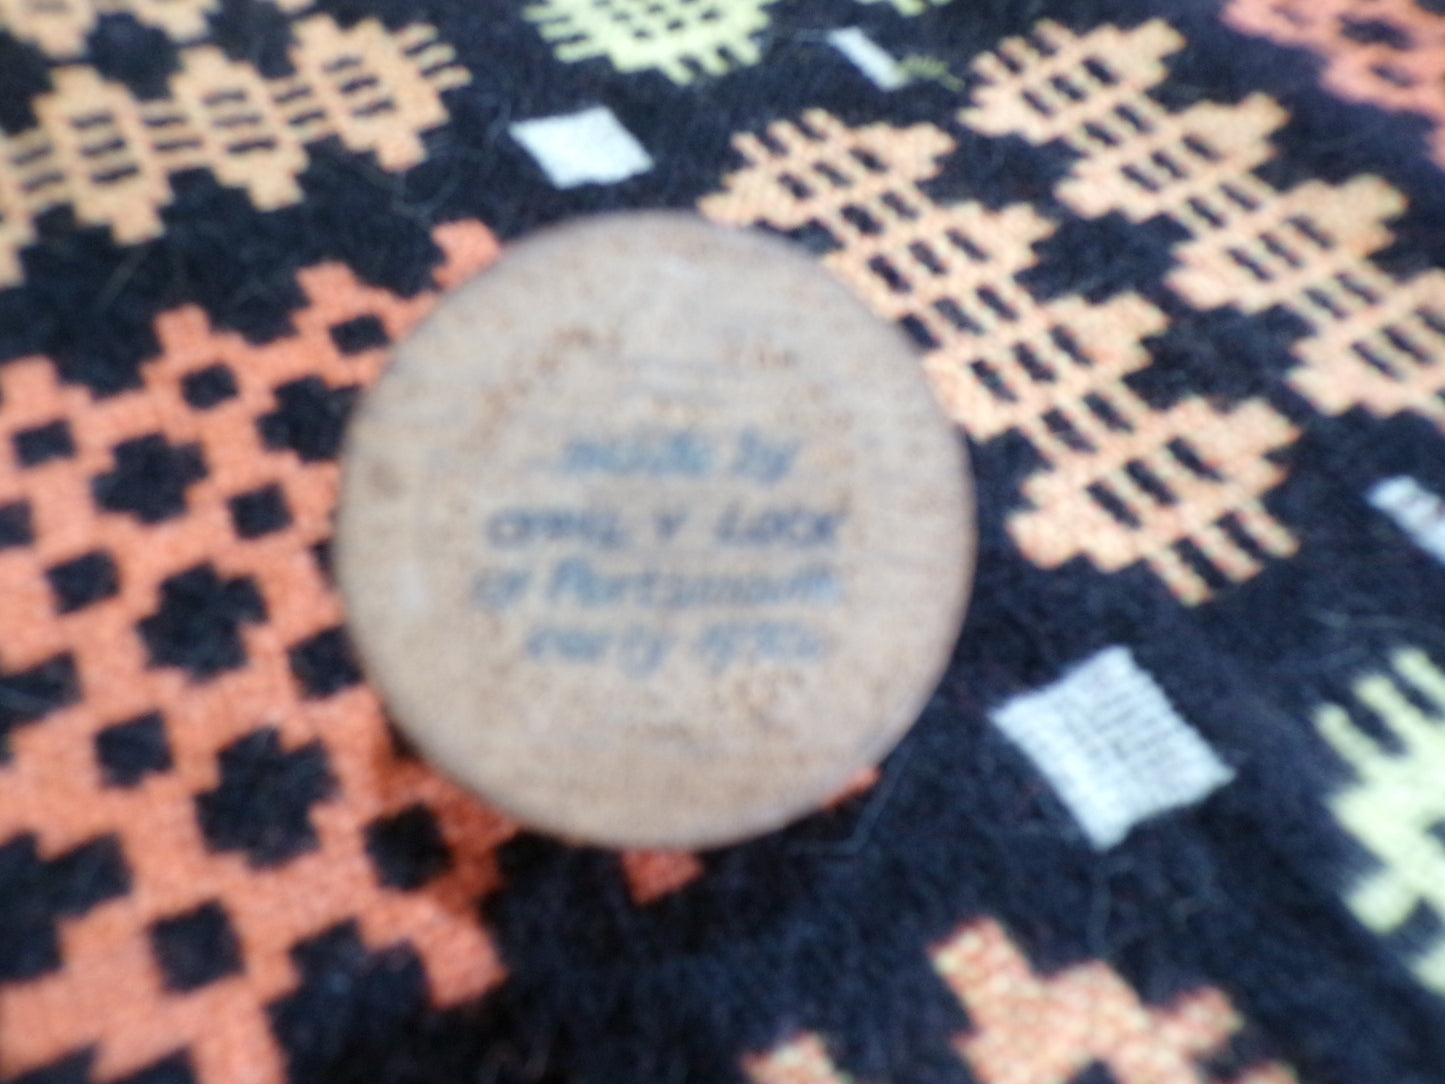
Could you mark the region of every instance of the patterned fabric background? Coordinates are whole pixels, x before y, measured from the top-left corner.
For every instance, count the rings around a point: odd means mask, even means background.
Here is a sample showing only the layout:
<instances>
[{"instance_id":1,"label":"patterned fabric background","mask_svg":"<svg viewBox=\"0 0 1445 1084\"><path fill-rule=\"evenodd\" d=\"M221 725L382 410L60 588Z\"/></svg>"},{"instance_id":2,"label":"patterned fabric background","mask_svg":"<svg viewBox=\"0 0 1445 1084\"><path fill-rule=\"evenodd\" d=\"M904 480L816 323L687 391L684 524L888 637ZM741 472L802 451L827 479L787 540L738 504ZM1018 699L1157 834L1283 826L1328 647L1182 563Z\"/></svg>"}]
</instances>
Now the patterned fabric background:
<instances>
[{"instance_id":1,"label":"patterned fabric background","mask_svg":"<svg viewBox=\"0 0 1445 1084\"><path fill-rule=\"evenodd\" d=\"M9 1084L256 1084L358 1081L826 1084L1420 1084L1445 1078L1445 3L1407 0L0 0L0 1079ZM538 224L601 208L673 206L791 236L924 347L923 366L974 451L984 533L975 602L948 675L920 722L877 777L788 832L705 855L573 849L525 832L437 777L394 736L348 645L327 551L345 419L397 340L452 287Z\"/></svg>"}]
</instances>

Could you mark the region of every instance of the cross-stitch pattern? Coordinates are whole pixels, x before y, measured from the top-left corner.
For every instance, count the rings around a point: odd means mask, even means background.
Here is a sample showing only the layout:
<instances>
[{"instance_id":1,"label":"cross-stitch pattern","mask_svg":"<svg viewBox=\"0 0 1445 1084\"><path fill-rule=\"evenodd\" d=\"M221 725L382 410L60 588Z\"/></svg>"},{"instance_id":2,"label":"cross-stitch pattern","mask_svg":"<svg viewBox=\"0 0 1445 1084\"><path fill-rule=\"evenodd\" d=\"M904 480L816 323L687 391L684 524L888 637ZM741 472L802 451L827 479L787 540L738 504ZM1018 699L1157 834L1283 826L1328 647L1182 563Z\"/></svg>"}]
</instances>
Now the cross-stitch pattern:
<instances>
[{"instance_id":1,"label":"cross-stitch pattern","mask_svg":"<svg viewBox=\"0 0 1445 1084\"><path fill-rule=\"evenodd\" d=\"M1164 23L1151 22L1123 36L1110 28L1077 38L1056 24L1042 23L1030 37L1011 40L974 66L986 84L962 115L965 122L990 132L1019 132L1038 144L1059 140L1080 156L1057 194L1082 214L1122 213L1139 222L1165 214L1191 235L1176 251L1179 268L1167 277L1170 285L1200 309L1231 305L1256 313L1278 305L1296 315L1310 330L1294 349L1302 364L1290 379L1319 409L1335 414L1358 404L1383 417L1413 408L1444 424L1445 274L1433 269L1398 283L1371 259L1393 239L1386 221L1405 211L1404 197L1377 177L1357 177L1337 186L1310 181L1278 192L1254 173L1273 153L1268 138L1288 119L1278 105L1260 94L1231 109L1208 102L1171 114L1146 93L1163 77L1162 58L1178 49L1183 41Z\"/></svg>"},{"instance_id":2,"label":"cross-stitch pattern","mask_svg":"<svg viewBox=\"0 0 1445 1084\"><path fill-rule=\"evenodd\" d=\"M338 477L335 458L347 407L380 370L385 346L430 309L434 294L406 302L363 285L335 264L302 274L312 304L297 316L297 333L261 349L215 329L193 308L161 315L156 332L163 348L142 389L99 402L83 389L62 387L43 357L12 363L0 372L6 437L60 426L74 446L40 463L7 463L0 486L6 508L23 508L31 545L0 553L0 590L9 620L0 647L6 675L58 675L83 697L35 727L10 716L0 801L0 849L32 866L101 840L130 891L44 930L56 949L18 984L0 970L0 1077L17 1076L80 1048L96 1046L95 1072L106 1079L134 1073L186 1045L195 1073L223 1081L241 1057L259 1080L285 1071L267 1019L298 984L292 954L336 936L378 952L399 944L439 1003L455 1002L499 982L504 969L482 930L444 921L498 884L491 848L514 829L415 763L395 758L376 698L350 663L339 603L321 564ZM437 238L452 258L439 277L452 283L496 254L490 234L475 224L447 228ZM434 838L441 861L412 867L388 853L417 833ZM57 813L38 826L31 818L39 794ZM223 960L207 959L207 943L230 944ZM82 576L81 562L108 570Z\"/></svg>"},{"instance_id":3,"label":"cross-stitch pattern","mask_svg":"<svg viewBox=\"0 0 1445 1084\"><path fill-rule=\"evenodd\" d=\"M420 134L447 119L439 92L468 82L467 72L449 62L454 54L427 25L415 23L396 34L369 20L347 30L320 14L294 24L295 44L288 55L296 74L280 79L265 80L252 65L233 61L212 45L186 50L166 98L140 100L124 85L103 79L91 67L64 68L51 75L56 87L33 103L39 124L12 137L0 132L0 159L11 167L0 178L0 287L21 280L20 250L36 239L35 219L57 207L69 207L82 224L108 226L117 240L128 244L157 236L163 229L162 213L173 198L170 175L198 167L212 170L221 183L244 190L259 210L274 209L301 200L300 176L308 165L307 146L334 136L352 151L372 153L383 169L402 170L426 158Z\"/></svg>"},{"instance_id":4,"label":"cross-stitch pattern","mask_svg":"<svg viewBox=\"0 0 1445 1084\"><path fill-rule=\"evenodd\" d=\"M1445 15L1435 6L1410 0L1231 0L1223 15L1229 24L1244 32L1262 35L1283 44L1308 48L1326 60L1325 84L1339 94L1388 109L1423 115L1435 129L1430 146L1436 161L1445 164Z\"/></svg>"},{"instance_id":5,"label":"cross-stitch pattern","mask_svg":"<svg viewBox=\"0 0 1445 1084\"><path fill-rule=\"evenodd\" d=\"M41 50L52 60L63 61L77 58L86 52L88 39L103 16L129 16L143 26L157 29L177 43L191 43L206 36L209 21L217 16L223 6L216 0L3 0L0 4L0 29ZM308 0L276 0L276 6L285 12L298 13L309 6Z\"/></svg>"},{"instance_id":6,"label":"cross-stitch pattern","mask_svg":"<svg viewBox=\"0 0 1445 1084\"><path fill-rule=\"evenodd\" d=\"M768 26L767 8L775 0L539 0L525 12L548 41L553 42L557 57L566 63L603 56L622 73L656 69L676 83L689 83L700 75L721 75L736 67L756 63L760 53L754 37Z\"/></svg>"},{"instance_id":7,"label":"cross-stitch pattern","mask_svg":"<svg viewBox=\"0 0 1445 1084\"><path fill-rule=\"evenodd\" d=\"M1207 1057L1224 1046L1239 1020L1218 990L1194 991L1161 1010L1148 1008L1106 965L1092 962L1046 978L1035 976L1003 930L990 919L966 925L932 952L933 967L969 1013L970 1030L955 1041L958 1054L984 1084L1043 1084L1071 1080L1089 1067L1102 1067L1121 1084L1199 1084L1220 1078L1206 1069ZM744 1063L754 1084L841 1084L852 1079L837 1069L817 1035L804 1034ZM1232 1077L1233 1084L1294 1084L1294 1074L1278 1064L1260 1064Z\"/></svg>"},{"instance_id":8,"label":"cross-stitch pattern","mask_svg":"<svg viewBox=\"0 0 1445 1084\"><path fill-rule=\"evenodd\" d=\"M1262 555L1289 555L1296 544L1258 501L1281 477L1265 454L1290 442L1294 430L1263 403L1251 403L1226 414L1189 399L1166 411L1152 411L1122 379L1149 364L1142 340L1164 327L1164 314L1138 296L1123 295L1096 306L1075 297L1039 303L1016 278L1034 262L1031 249L1054 232L1055 225L1024 204L995 212L975 202L939 207L921 187L955 143L935 126L849 128L820 111L792 123L778 121L760 135L743 133L734 144L750 165L726 177L723 190L698 205L709 217L735 224L761 222L784 230L818 223L838 245L823 261L880 312L902 322L931 347L923 362L946 408L978 440L1020 429L1051 466L1023 487L1030 508L1013 516L1009 527L1031 558L1048 568L1083 555L1107 572L1144 560L1184 602L1198 603L1212 592L1197 563L1236 582L1259 572Z\"/></svg>"},{"instance_id":9,"label":"cross-stitch pattern","mask_svg":"<svg viewBox=\"0 0 1445 1084\"><path fill-rule=\"evenodd\" d=\"M1124 4L902 0L0 0L0 1084L1435 1084L1445 1072L1445 972L1440 733L1445 733L1445 250L1439 5L1423 0L1131 0ZM796 825L718 852L613 852L539 835L492 810L417 757L357 657L328 567L346 425L402 335L517 238L579 214L663 207L786 236L919 346L917 364L968 450L978 509L978 576L948 669L897 753Z\"/></svg>"},{"instance_id":10,"label":"cross-stitch pattern","mask_svg":"<svg viewBox=\"0 0 1445 1084\"><path fill-rule=\"evenodd\" d=\"M1392 660L1392 672L1363 677L1354 686L1355 698L1384 725L1388 746L1356 725L1343 707L1331 704L1320 708L1315 716L1319 731L1357 776L1331 797L1332 812L1382 866L1364 877L1348 892L1349 907L1367 927L1382 934L1399 929L1421 908L1439 918L1445 914L1445 847L1435 829L1445 816L1437 784L1445 756L1445 675L1423 651L1408 649L1397 652ZM1413 948L1411 968L1423 984L1445 997L1445 938L1437 932Z\"/></svg>"}]
</instances>

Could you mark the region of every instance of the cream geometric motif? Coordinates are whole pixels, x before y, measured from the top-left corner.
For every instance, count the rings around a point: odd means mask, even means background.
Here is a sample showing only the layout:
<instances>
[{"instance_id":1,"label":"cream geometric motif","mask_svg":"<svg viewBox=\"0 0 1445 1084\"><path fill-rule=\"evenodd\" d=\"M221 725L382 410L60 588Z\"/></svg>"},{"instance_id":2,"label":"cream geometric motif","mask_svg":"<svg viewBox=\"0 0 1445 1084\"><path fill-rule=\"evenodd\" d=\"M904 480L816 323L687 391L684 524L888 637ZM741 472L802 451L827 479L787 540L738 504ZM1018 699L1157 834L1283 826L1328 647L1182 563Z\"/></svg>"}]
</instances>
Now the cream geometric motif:
<instances>
[{"instance_id":1,"label":"cream geometric motif","mask_svg":"<svg viewBox=\"0 0 1445 1084\"><path fill-rule=\"evenodd\" d=\"M119 1081L182 1049L197 1081L285 1082L286 1058L267 1007L297 988L296 945L347 920L369 950L410 942L438 1007L472 1001L502 981L506 971L486 928L476 921L452 922L500 883L492 849L516 829L420 765L393 760L381 702L364 684L315 698L294 678L287 649L343 622L342 602L312 549L330 537L340 469L336 462L269 446L258 420L279 406L287 386L309 379L330 390L371 385L388 363L388 349L343 350L332 330L364 316L394 342L420 321L441 298L434 289L406 299L362 283L343 265L331 263L299 270L296 284L306 301L292 313L292 331L261 346L219 328L195 305L162 313L153 324L157 355L140 368L137 387L102 397L63 379L50 358L19 358L0 368L0 444L9 447L15 434L62 418L74 435L72 455L21 471L12 454L0 458L0 503L26 502L34 543L0 554L0 647L7 666L30 668L65 651L85 697L8 742L5 785L0 787L0 840L34 829L46 854L114 833L132 886L124 900L71 921L62 932L65 967L30 982L0 984L0 1079L17 1080L84 1048L95 1081ZM216 757L257 726L271 727L286 750L321 742L342 800L312 817L317 845L293 861L258 871L235 854L210 849L196 813L197 796L217 784ZM244 633L246 665L199 682L155 663L137 626L162 601L168 580L203 561L227 582L238 576L252 583L267 620ZM205 474L185 492L186 514L154 522L92 506L94 477L115 467L119 447L148 435L193 451ZM154 922L224 898L244 975L178 996L151 961ZM420 801L433 809L455 860L424 892L400 892L379 882L367 853L367 823ZM93 736L115 721L153 710L162 716L174 766L138 788L102 787L89 750ZM96 549L114 556L116 593L81 612L60 615L46 593L44 568ZM445 262L435 272L439 285L453 287L496 257L497 242L481 224L463 220L432 231ZM230 513L235 497L266 486L277 493L289 525L260 537L246 538ZM229 372L235 394L200 411L185 392L195 373ZM54 814L32 829L41 799Z\"/></svg>"},{"instance_id":2,"label":"cream geometric motif","mask_svg":"<svg viewBox=\"0 0 1445 1084\"><path fill-rule=\"evenodd\" d=\"M1148 92L1166 76L1163 59L1184 44L1173 28L1155 20L1128 31L1109 25L1080 36L1047 21L974 63L974 73L986 81L960 119L990 134L1016 133L1037 144L1059 143L1077 156L1055 194L1078 213L1093 217L1116 211L1135 221L1166 215L1189 234L1174 251L1179 266L1166 277L1167 284L1199 309L1233 306L1252 313L1278 306L1297 316L1309 330L1292 348L1299 365L1287 379L1320 410L1335 415L1358 405L1383 418L1410 409L1445 425L1445 272L1429 270L1400 283L1371 259L1394 239L1387 222L1406 210L1406 198L1378 177L1360 176L1336 185L1313 180L1282 191L1261 180L1255 171L1275 153L1269 139L1288 119L1282 107L1258 93L1233 106L1204 102L1170 114Z\"/></svg>"},{"instance_id":3,"label":"cream geometric motif","mask_svg":"<svg viewBox=\"0 0 1445 1084\"><path fill-rule=\"evenodd\" d=\"M103 14L128 14L142 24L159 30L177 44L192 43L206 35L208 17L220 9L220 0L0 0L0 29L7 30L18 39L33 45L54 61L78 59L85 52L87 36ZM273 0L285 12L297 12L309 6L310 0Z\"/></svg>"},{"instance_id":4,"label":"cream geometric motif","mask_svg":"<svg viewBox=\"0 0 1445 1084\"><path fill-rule=\"evenodd\" d=\"M678 84L690 83L698 74L714 76L757 63L761 54L753 39L770 24L764 9L776 0L539 0L522 12L552 46L558 59L567 62L604 57L621 73L656 69Z\"/></svg>"},{"instance_id":5,"label":"cream geometric motif","mask_svg":"<svg viewBox=\"0 0 1445 1084\"><path fill-rule=\"evenodd\" d=\"M1395 748L1388 748L1359 728L1345 709L1329 703L1315 712L1316 727L1340 757L1353 768L1356 779L1332 796L1329 804L1337 820L1379 861L1381 868L1358 881L1345 900L1360 922L1375 933L1386 934L1399 928L1420 907L1445 920L1445 843L1437 833L1445 815L1445 675L1421 650L1401 649L1391 659L1392 674L1375 674L1359 680L1353 687L1354 696L1386 729ZM1445 935L1438 933L1410 959L1412 970L1422 985L1445 997Z\"/></svg>"},{"instance_id":6,"label":"cream geometric motif","mask_svg":"<svg viewBox=\"0 0 1445 1084\"><path fill-rule=\"evenodd\" d=\"M222 184L244 190L257 209L273 210L301 200L298 178L310 161L306 146L332 135L353 151L373 153L382 168L395 171L418 164L427 156L420 134L447 121L440 93L470 80L432 28L419 23L393 33L372 19L343 30L328 16L318 15L293 23L295 42L288 53L296 74L267 80L251 65L228 58L214 45L183 50L181 70L170 78L168 97L140 101L122 84L105 81L90 66L63 67L50 73L54 88L33 101L38 125L13 136L0 132L0 287L20 281L19 250L35 240L34 219L46 210L69 205L82 225L109 226L117 242L129 245L158 235L162 228L160 212L172 201L171 174L196 167L210 170Z\"/></svg>"},{"instance_id":7,"label":"cream geometric motif","mask_svg":"<svg viewBox=\"0 0 1445 1084\"><path fill-rule=\"evenodd\" d=\"M1165 315L1140 296L1126 293L1096 305L1076 296L1039 302L1016 278L1036 261L1032 247L1054 233L1055 224L1025 204L995 209L970 201L940 206L921 187L956 144L930 123L899 129L882 123L852 129L819 109L796 120L774 122L762 134L739 133L733 144L747 165L724 178L722 189L698 202L705 216L736 225L763 223L782 230L821 225L837 245L822 261L877 311L904 324L931 345L923 364L945 409L979 441L1013 430L1024 434L1050 466L1023 486L1030 506L1010 517L1009 529L1029 558L1048 568L1082 555L1106 572L1144 561L1182 601L1196 604L1211 593L1199 564L1236 583L1257 573L1262 556L1291 554L1296 543L1263 509L1258 499L1278 482L1281 471L1263 456L1294 439L1290 425L1262 403L1250 402L1227 414L1193 398L1156 412L1122 379L1150 364L1143 340L1165 326Z\"/></svg>"}]
</instances>

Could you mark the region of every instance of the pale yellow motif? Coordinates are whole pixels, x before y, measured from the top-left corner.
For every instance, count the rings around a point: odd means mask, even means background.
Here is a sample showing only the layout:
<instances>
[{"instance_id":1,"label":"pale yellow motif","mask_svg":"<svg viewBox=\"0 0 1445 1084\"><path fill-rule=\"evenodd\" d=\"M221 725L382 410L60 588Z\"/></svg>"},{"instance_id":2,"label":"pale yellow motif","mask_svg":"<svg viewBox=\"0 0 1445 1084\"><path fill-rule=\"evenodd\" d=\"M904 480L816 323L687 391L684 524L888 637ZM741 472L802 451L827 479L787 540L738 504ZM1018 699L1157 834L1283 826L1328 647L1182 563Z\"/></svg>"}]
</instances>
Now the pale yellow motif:
<instances>
[{"instance_id":1,"label":"pale yellow motif","mask_svg":"<svg viewBox=\"0 0 1445 1084\"><path fill-rule=\"evenodd\" d=\"M983 132L1018 134L1035 143L1062 143L1078 156L1056 191L1060 199L1083 216L1120 213L1136 222L1167 215L1189 234L1176 248L1177 267L1166 278L1171 288L1200 309L1234 306L1253 313L1279 306L1298 316L1310 331L1292 347L1299 364L1287 379L1323 412L1336 414L1360 405L1382 418L1411 409L1445 426L1445 272L1430 270L1401 283L1379 269L1371 257L1394 240L1388 221L1406 210L1406 199L1380 178L1364 175L1336 185L1313 180L1280 192L1257 176L1256 170L1273 156L1270 138L1289 118L1277 102L1256 93L1236 105L1201 103L1171 114L1148 94L1165 75L1163 60L1183 43L1168 25L1156 20L1126 32L1110 25L1080 36L1048 21L976 61L973 74L986 81L959 118Z\"/></svg>"},{"instance_id":2,"label":"pale yellow motif","mask_svg":"<svg viewBox=\"0 0 1445 1084\"><path fill-rule=\"evenodd\" d=\"M557 59L568 62L605 57L619 72L656 70L682 85L701 75L719 75L757 62L761 57L755 39L770 23L764 9L776 0L540 0L524 10L525 16L553 46Z\"/></svg>"},{"instance_id":3,"label":"pale yellow motif","mask_svg":"<svg viewBox=\"0 0 1445 1084\"><path fill-rule=\"evenodd\" d=\"M984 919L965 925L931 953L933 967L966 1012L969 1029L955 1039L954 1048L980 1084L1065 1084L1092 1066L1103 1066L1117 1084L1206 1084L1204 1063L1223 1049L1243 1023L1223 993L1208 987L1184 994L1163 1008L1145 1005L1130 986L1104 961L1083 962L1048 976L1039 976L996 921ZM754 1084L851 1084L851 1078L835 1069L819 1036L804 1032L765 1054L746 1059L743 1067ZM1293 1084L1296 1078L1288 1068L1278 1063L1260 1063L1231 1078L1234 1084Z\"/></svg>"},{"instance_id":4,"label":"pale yellow motif","mask_svg":"<svg viewBox=\"0 0 1445 1084\"><path fill-rule=\"evenodd\" d=\"M862 0L863 3L874 4L887 3L904 16L915 16L923 13L933 7L940 7L951 2L951 0Z\"/></svg>"},{"instance_id":5,"label":"pale yellow motif","mask_svg":"<svg viewBox=\"0 0 1445 1084\"><path fill-rule=\"evenodd\" d=\"M354 151L374 154L381 168L402 171L426 159L421 134L448 119L440 93L470 79L430 26L414 25L393 34L373 19L344 30L326 15L297 21L290 56L296 75L267 80L252 65L228 58L214 45L183 49L181 70L170 78L168 96L141 101L121 84L104 80L89 66L61 67L52 72L53 89L34 100L38 125L17 135L0 134L0 287L20 281L19 251L34 241L34 218L47 210L68 205L83 226L108 226L118 243L134 243L156 237L162 230L161 212L173 199L169 176L186 169L209 169L222 184L245 191L255 206L266 211L297 203L303 196L297 180L309 163L307 145L332 135Z\"/></svg>"},{"instance_id":6,"label":"pale yellow motif","mask_svg":"<svg viewBox=\"0 0 1445 1084\"><path fill-rule=\"evenodd\" d=\"M1246 580L1261 568L1257 554L1289 555L1296 543L1258 503L1282 474L1263 454L1292 441L1295 432L1266 406L1255 402L1226 415L1193 398L1161 412L1148 407L1122 380L1150 363L1142 340L1164 328L1165 316L1144 299L1129 293L1096 305L1075 297L1039 302L1016 278L1036 262L1032 247L1052 235L1055 224L1024 204L993 210L973 201L939 206L921 187L955 145L934 125L849 127L816 109L794 122L776 122L759 135L739 134L733 145L747 163L698 205L708 217L734 224L764 223L783 230L821 225L838 245L822 261L881 314L902 321L933 344L923 363L946 410L979 441L1013 430L1023 433L1051 467L1024 484L1031 506L1010 518L1010 530L1031 559L1048 568L1083 555L1108 572L1143 560L1186 603L1208 598L1209 585L1182 551L1186 546L1228 580Z\"/></svg>"},{"instance_id":7,"label":"pale yellow motif","mask_svg":"<svg viewBox=\"0 0 1445 1084\"><path fill-rule=\"evenodd\" d=\"M1445 674L1420 650L1408 649L1397 652L1392 659L1393 674L1377 674L1359 680L1354 687L1355 698L1385 727L1394 748L1385 745L1358 727L1344 708L1334 704L1322 706L1314 715L1319 732L1351 767L1357 778L1333 795L1329 804L1338 821L1379 861L1381 869L1362 878L1348 894L1347 903L1361 923L1376 933L1387 934L1399 928L1419 906L1445 918L1445 845L1433 830L1445 819ZM1445 996L1445 937L1438 937L1412 961L1414 972L1422 985Z\"/></svg>"}]
</instances>

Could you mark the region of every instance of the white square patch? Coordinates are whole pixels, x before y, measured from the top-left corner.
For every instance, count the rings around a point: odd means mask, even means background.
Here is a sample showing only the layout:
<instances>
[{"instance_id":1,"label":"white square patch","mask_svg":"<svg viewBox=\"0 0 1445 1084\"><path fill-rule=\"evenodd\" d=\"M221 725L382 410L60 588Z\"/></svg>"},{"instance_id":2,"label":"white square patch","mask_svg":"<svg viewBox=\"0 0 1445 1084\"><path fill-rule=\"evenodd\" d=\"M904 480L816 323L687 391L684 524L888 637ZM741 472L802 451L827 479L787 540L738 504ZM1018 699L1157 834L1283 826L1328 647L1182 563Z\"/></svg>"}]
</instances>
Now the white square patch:
<instances>
[{"instance_id":1,"label":"white square patch","mask_svg":"<svg viewBox=\"0 0 1445 1084\"><path fill-rule=\"evenodd\" d=\"M1099 652L1048 687L1016 697L991 713L992 720L1033 762L1077 820L1095 849L1105 850L1119 843L1135 825L1159 813L1194 804L1234 777L1194 729L1180 717L1151 676L1138 666L1128 649L1117 645Z\"/></svg>"},{"instance_id":2,"label":"white square patch","mask_svg":"<svg viewBox=\"0 0 1445 1084\"><path fill-rule=\"evenodd\" d=\"M565 189L591 183L612 184L650 170L654 163L648 153L607 107L597 106L579 112L519 122L510 126L510 133L540 165L554 186Z\"/></svg>"},{"instance_id":3,"label":"white square patch","mask_svg":"<svg viewBox=\"0 0 1445 1084\"><path fill-rule=\"evenodd\" d=\"M1368 492L1368 500L1374 507L1387 515L1427 553L1445 564L1445 501L1409 476L1396 476L1380 482Z\"/></svg>"},{"instance_id":4,"label":"white square patch","mask_svg":"<svg viewBox=\"0 0 1445 1084\"><path fill-rule=\"evenodd\" d=\"M908 79L893 57L857 27L833 30L828 35L829 42L879 88L886 91L897 89L907 84Z\"/></svg>"}]
</instances>

